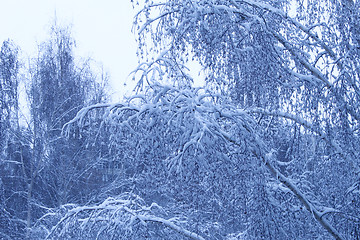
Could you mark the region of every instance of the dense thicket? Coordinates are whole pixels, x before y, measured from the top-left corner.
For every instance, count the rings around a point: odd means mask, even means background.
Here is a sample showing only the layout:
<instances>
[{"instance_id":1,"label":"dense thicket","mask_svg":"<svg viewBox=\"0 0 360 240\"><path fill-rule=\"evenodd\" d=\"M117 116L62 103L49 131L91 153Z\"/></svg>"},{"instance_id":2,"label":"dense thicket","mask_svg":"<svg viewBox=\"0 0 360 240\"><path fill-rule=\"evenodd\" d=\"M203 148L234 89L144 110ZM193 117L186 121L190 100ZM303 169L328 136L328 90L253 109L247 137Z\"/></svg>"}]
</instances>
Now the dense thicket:
<instances>
[{"instance_id":1,"label":"dense thicket","mask_svg":"<svg viewBox=\"0 0 360 240\"><path fill-rule=\"evenodd\" d=\"M359 209L360 205L359 131L360 127L360 62L360 2L350 0L338 1L206 0L174 0L155 1L146 0L137 2L141 7L133 22L138 37L140 64L133 74L138 83L135 94L125 101L117 104L97 103L78 110L86 101L87 88L58 91L40 90L62 85L60 79L71 81L65 85L82 86L87 79L78 77L69 49L72 43L68 38L54 38L40 55L32 75L32 89L38 89L32 94L33 108L32 115L38 125L20 133L35 142L24 148L27 155L40 156L17 161L29 161L27 183L27 208L22 212L9 207L7 198L0 198L0 202L6 211L3 216L6 222L27 218L28 237L55 239L185 239L359 239L360 229ZM189 71L195 61L203 67L201 75ZM47 197L41 205L28 200L37 199L36 191ZM203 75L206 84L199 88L193 86ZM9 178L3 177L0 191L9 191L3 181Z\"/></svg>"}]
</instances>

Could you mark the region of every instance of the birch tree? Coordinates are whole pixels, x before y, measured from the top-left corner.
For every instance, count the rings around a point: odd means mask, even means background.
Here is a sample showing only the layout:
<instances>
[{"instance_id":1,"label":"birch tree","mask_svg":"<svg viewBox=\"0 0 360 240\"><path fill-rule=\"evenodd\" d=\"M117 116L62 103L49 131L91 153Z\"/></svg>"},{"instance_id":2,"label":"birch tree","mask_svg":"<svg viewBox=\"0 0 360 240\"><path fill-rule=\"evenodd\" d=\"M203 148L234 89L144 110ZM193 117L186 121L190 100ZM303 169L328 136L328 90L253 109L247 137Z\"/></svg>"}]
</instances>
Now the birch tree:
<instances>
[{"instance_id":1,"label":"birch tree","mask_svg":"<svg viewBox=\"0 0 360 240\"><path fill-rule=\"evenodd\" d=\"M157 58L153 63L162 66L173 62L172 66L180 66L187 60L185 56L192 57L204 67L208 85L212 86L240 106L246 107L248 112L257 119L262 136L274 150L285 148L288 162L287 171L309 195L314 195L314 202L327 202L342 209L334 212L347 212L342 216L335 214L331 218L343 228L350 223L352 229L346 233L349 238L355 236L358 228L357 220L347 222L356 211L353 204L342 204L349 201L347 188L357 184L358 174L357 148L358 110L358 56L359 52L358 33L359 3L352 1L335 1L331 2L307 1L290 2L282 1L143 1L143 8L135 18L138 26L140 53L145 52L144 56L149 56L147 49L155 49L149 55L161 53L161 58ZM290 134L285 134L278 128L288 128ZM150 48L147 42L149 38L154 41ZM341 238L339 234L330 234L337 238ZM279 145L279 139L283 141L283 146ZM306 174L305 181L299 180ZM339 182L330 186L329 182ZM329 200L329 192L334 193ZM167 71L174 72L169 66ZM306 151L310 147L312 152Z\"/></svg>"}]
</instances>

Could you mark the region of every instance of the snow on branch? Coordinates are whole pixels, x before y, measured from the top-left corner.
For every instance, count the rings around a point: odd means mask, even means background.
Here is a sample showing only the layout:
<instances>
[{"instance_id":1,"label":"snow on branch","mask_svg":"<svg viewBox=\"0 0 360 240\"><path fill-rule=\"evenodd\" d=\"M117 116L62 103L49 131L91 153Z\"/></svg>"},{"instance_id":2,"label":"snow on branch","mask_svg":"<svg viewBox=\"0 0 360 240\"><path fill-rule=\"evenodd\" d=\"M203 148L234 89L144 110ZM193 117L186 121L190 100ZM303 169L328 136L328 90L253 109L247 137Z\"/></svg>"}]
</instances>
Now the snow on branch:
<instances>
[{"instance_id":1,"label":"snow on branch","mask_svg":"<svg viewBox=\"0 0 360 240\"><path fill-rule=\"evenodd\" d=\"M64 127L64 132L68 134L71 126L77 123L80 128L82 127L86 117L90 112L100 108L106 109L103 119L110 118L116 118L115 124L130 128L138 126L146 122L151 123L146 126L150 126L157 121L167 121L168 126L175 126L179 130L179 134L183 137L179 138L178 149L174 151L174 155L168 158L168 165L170 169L177 169L176 172L181 172L181 163L183 155L193 147L196 149L202 149L209 143L208 138L212 138L215 142L219 138L224 140L223 136L227 134L222 130L221 126L218 122L218 117L231 119L232 117L246 116L245 112L239 110L233 111L229 111L226 106L215 105L212 100L220 97L202 88L186 88L178 89L172 86L153 85L147 95L137 95L128 99L126 103L110 104L99 104L87 107L80 110L76 117L67 123Z\"/></svg>"},{"instance_id":2,"label":"snow on branch","mask_svg":"<svg viewBox=\"0 0 360 240\"><path fill-rule=\"evenodd\" d=\"M319 43L324 50L331 56L331 58L335 60L337 58L336 55L329 46L326 45L317 35L310 31L312 30L311 26L310 28L305 26L295 19L290 17L287 13L264 2L255 1L249 0L231 0L234 2L240 2L245 3L254 7L263 9L264 10L271 12L280 16L286 20L287 20L295 26L301 30L314 40L315 42Z\"/></svg>"},{"instance_id":3,"label":"snow on branch","mask_svg":"<svg viewBox=\"0 0 360 240\"><path fill-rule=\"evenodd\" d=\"M271 174L275 179L279 181L287 187L315 218L327 232L331 234L335 239L339 240L343 239L339 232L323 217L327 214L330 213L338 212L338 210L331 208L326 207L322 207L322 211L319 211L316 206L311 203L311 202L290 179L286 177L278 170L272 165L273 160L270 158L274 158L274 154L264 152L265 149L261 146L265 146L259 138L256 138L257 144L261 149L258 151L253 150L253 153L267 168ZM235 139L228 138L228 140L237 146L242 147Z\"/></svg>"},{"instance_id":4,"label":"snow on branch","mask_svg":"<svg viewBox=\"0 0 360 240\"><path fill-rule=\"evenodd\" d=\"M337 239L343 239L336 230L324 217L326 214L332 212L325 210L319 211L297 187L294 183L280 172L272 165L272 161L269 157L267 146L255 131L255 122L249 113L258 113L268 115L281 117L292 120L318 134L323 138L327 136L318 130L314 129L310 123L299 117L283 112L274 112L258 109L243 110L226 104L212 94L204 89L198 88L197 89L189 88L178 89L171 86L163 86L157 85L152 87L153 93L150 98L141 96L142 104L135 105L131 105L132 99L126 105L122 104L116 105L118 114L127 109L134 109L134 111L127 117L138 121L142 117L152 118L168 116L168 127L175 126L183 132L179 133L181 141L176 142L178 145L174 156L169 157L170 172L174 167L180 169L182 161L186 153L192 147L199 148L213 141L220 141L225 144L232 144L243 149L257 157L267 168L274 178L281 182L289 189L324 228L328 232ZM143 214L142 209L140 212L128 207L129 203L122 200L117 201L115 205L109 203L114 200L109 200L98 206L77 208L68 213L65 218L73 218L81 212L91 211L95 213L86 217L82 217L82 221L85 226L88 222L103 221L105 218L97 218L93 216L103 211L120 211L128 217L123 218L126 223L122 226L131 226L135 219L139 219L142 222L151 221L161 223L189 237L194 236L194 239L202 239L198 235L190 233L175 225L167 220L155 217L149 213ZM69 124L79 121L90 110L96 108L96 106L84 109ZM111 106L109 105L102 105L100 107ZM123 121L130 121L123 118ZM218 101L213 101L216 97ZM208 137L206 141L205 135ZM233 127L236 126L236 131Z\"/></svg>"},{"instance_id":5,"label":"snow on branch","mask_svg":"<svg viewBox=\"0 0 360 240\"><path fill-rule=\"evenodd\" d=\"M85 237L96 236L98 237L102 234L107 234L116 235L118 230L119 231L129 235L134 234L134 228L143 225L147 222L157 223L175 231L180 234L194 240L203 240L205 239L198 234L185 229L176 221L176 218L166 219L155 215L164 214L164 209L154 202L150 206L146 206L143 199L136 195L128 193L115 198L110 197L98 205L88 206L80 206L70 209L57 223L49 232L46 239L57 239L80 234Z\"/></svg>"},{"instance_id":6,"label":"snow on branch","mask_svg":"<svg viewBox=\"0 0 360 240\"><path fill-rule=\"evenodd\" d=\"M292 56L296 59L315 77L322 81L327 87L331 88L333 86L332 85L328 80L324 74L315 67L310 64L306 59L299 54L298 53L296 49L282 36L274 31L270 30L269 30L272 35L290 52Z\"/></svg>"},{"instance_id":7,"label":"snow on branch","mask_svg":"<svg viewBox=\"0 0 360 240\"><path fill-rule=\"evenodd\" d=\"M327 208L323 207L323 211L319 211L307 198L297 187L290 179L286 177L275 168L265 157L261 156L259 156L262 160L273 176L274 177L282 183L294 193L294 194L306 208L308 210L327 232L331 234L334 238L338 240L342 240L343 239L339 232L324 218L324 215L331 212L337 212L339 211L332 208Z\"/></svg>"},{"instance_id":8,"label":"snow on branch","mask_svg":"<svg viewBox=\"0 0 360 240\"><path fill-rule=\"evenodd\" d=\"M204 238L197 234L193 232L187 230L175 224L170 220L168 220L161 218L160 217L139 215L139 216L136 217L138 218L142 221L147 221L160 223L170 228L187 237L191 239L198 240L204 240Z\"/></svg>"},{"instance_id":9,"label":"snow on branch","mask_svg":"<svg viewBox=\"0 0 360 240\"><path fill-rule=\"evenodd\" d=\"M332 208L322 207L322 211L320 211L311 202L290 179L286 177L277 169L271 164L274 162L274 155L271 151L267 151L265 143L258 137L256 137L256 132L251 132L251 135L254 135L255 146L258 148L253 149L252 152L267 168L273 177L285 185L297 198L315 218L327 232L331 234L334 238L339 240L343 239L340 234L324 217L327 213L334 212L338 211ZM271 112L267 112L263 110L257 110L258 114L259 113L275 115L284 117L295 121L306 127L312 129L310 124L306 122L306 121L286 113L277 112L276 114ZM241 143L230 137L224 136L227 140L237 146L241 147ZM253 112L256 112L254 109ZM246 129L250 130L251 128Z\"/></svg>"},{"instance_id":10,"label":"snow on branch","mask_svg":"<svg viewBox=\"0 0 360 240\"><path fill-rule=\"evenodd\" d=\"M116 104L106 103L100 103L98 104L90 105L90 106L82 108L73 119L66 123L63 127L62 132L66 134L67 136L69 133L69 127L74 124L77 123L81 127L87 114L91 111L97 109L105 108L109 110L107 111L110 111L115 108L122 107L124 105L115 103Z\"/></svg>"}]
</instances>

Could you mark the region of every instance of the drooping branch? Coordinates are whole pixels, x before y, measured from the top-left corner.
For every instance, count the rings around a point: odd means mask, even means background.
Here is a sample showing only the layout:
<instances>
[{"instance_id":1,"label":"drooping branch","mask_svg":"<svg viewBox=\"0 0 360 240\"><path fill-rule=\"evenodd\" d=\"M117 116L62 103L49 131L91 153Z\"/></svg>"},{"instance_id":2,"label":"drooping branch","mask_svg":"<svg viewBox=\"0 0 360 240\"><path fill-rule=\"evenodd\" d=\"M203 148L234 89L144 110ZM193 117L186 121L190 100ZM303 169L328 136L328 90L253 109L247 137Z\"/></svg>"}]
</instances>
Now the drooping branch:
<instances>
[{"instance_id":1,"label":"drooping branch","mask_svg":"<svg viewBox=\"0 0 360 240\"><path fill-rule=\"evenodd\" d=\"M221 104L217 104L211 101L211 94L194 89L190 89L182 90L167 86L157 86L156 93L150 101L143 97L142 100L146 102L139 106L133 106L120 104L114 105L97 105L86 108L80 112L76 118L72 120L69 124L80 121L88 111L100 107L117 107L118 113L127 109L134 109L134 114L128 117L138 120L140 115L146 115L154 117L154 114L169 114L173 116L181 115L184 118L193 118L193 128L183 128L189 133L182 135L185 137L178 148L176 157L183 157L184 153L190 149L189 146L194 145L201 144L203 134L207 133L212 136L216 136L231 144L243 148L243 144L234 138L233 134L224 129L224 125L233 123L241 126L238 136L247 136L241 141L246 141L248 146L252 146L248 150L260 160L267 168L273 177L285 185L297 198L314 217L324 229L337 239L343 239L337 231L323 216L328 212L319 211L297 187L294 183L275 168L271 163L271 159L267 153L266 144L260 139L254 131L252 126L254 123L249 113L257 113L285 118L293 121L316 133L322 138L326 139L326 135L319 130L314 129L310 123L296 116L283 112L273 112L260 109L241 110L230 105ZM202 239L200 236L181 229L167 220L154 217L141 215L138 219L145 221L153 221L161 223L194 239ZM169 122L169 124L181 124L181 122Z\"/></svg>"}]
</instances>

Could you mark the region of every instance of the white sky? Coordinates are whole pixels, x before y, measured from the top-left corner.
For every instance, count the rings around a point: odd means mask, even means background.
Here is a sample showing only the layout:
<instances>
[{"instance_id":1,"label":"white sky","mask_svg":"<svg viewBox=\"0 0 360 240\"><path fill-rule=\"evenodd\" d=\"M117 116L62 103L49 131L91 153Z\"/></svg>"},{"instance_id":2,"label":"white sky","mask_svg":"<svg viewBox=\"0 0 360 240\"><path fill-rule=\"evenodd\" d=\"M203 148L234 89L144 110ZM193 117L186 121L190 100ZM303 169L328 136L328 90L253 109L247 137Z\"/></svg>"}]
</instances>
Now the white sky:
<instances>
[{"instance_id":1,"label":"white sky","mask_svg":"<svg viewBox=\"0 0 360 240\"><path fill-rule=\"evenodd\" d=\"M21 49L25 56L34 56L37 51L37 45L48 38L49 29L56 15L57 21L61 24L71 24L73 36L77 43L77 49L75 53L79 57L90 57L103 64L105 70L109 72L111 77L112 92L125 92L123 85L128 75L137 66L136 47L135 37L131 30L133 17L135 12L132 8L130 0L18 0L0 0L0 45L5 40L9 38L13 40ZM131 81L130 77L127 82Z\"/></svg>"}]
</instances>

